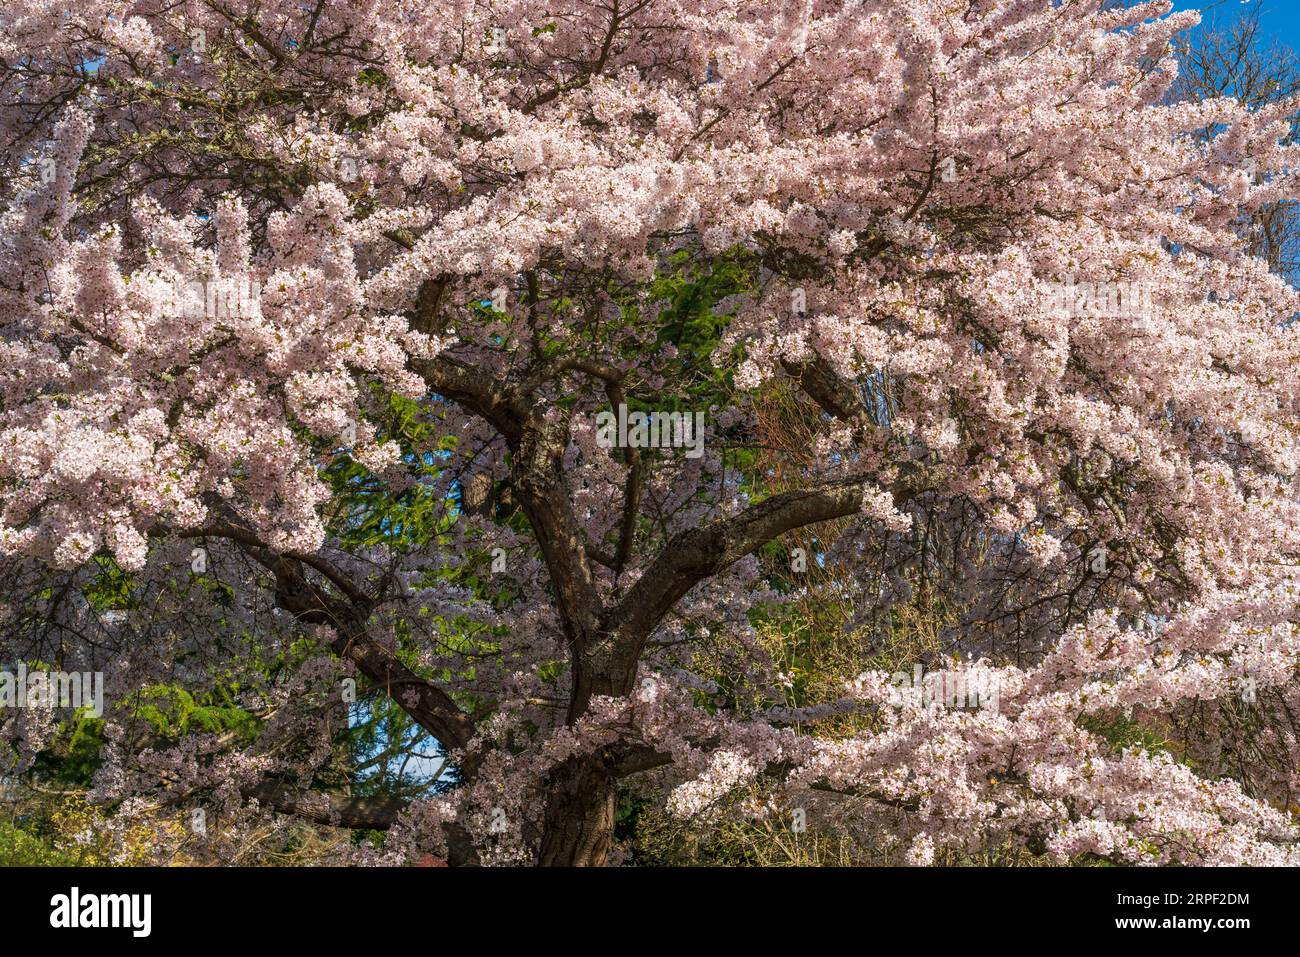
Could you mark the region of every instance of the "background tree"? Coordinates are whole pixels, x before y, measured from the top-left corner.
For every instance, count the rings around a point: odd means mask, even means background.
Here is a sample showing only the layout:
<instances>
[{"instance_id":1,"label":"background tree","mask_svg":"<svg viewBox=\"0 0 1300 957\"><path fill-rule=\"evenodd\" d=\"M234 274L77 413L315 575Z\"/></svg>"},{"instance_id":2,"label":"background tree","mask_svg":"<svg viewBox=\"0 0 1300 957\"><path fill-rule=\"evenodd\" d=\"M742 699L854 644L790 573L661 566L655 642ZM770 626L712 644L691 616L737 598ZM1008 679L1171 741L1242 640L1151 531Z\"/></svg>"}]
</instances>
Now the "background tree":
<instances>
[{"instance_id":1,"label":"background tree","mask_svg":"<svg viewBox=\"0 0 1300 957\"><path fill-rule=\"evenodd\" d=\"M1252 110L1279 104L1293 103L1300 92L1300 63L1294 50L1279 41L1264 39L1264 7L1257 1L1246 8L1226 27L1212 20L1179 39L1177 46L1180 72L1174 95L1190 100L1230 97ZM1294 198L1287 197L1252 212L1244 223L1250 254L1268 261L1270 269L1294 279L1300 254L1300 231ZM1208 140L1221 130L1202 131Z\"/></svg>"}]
</instances>

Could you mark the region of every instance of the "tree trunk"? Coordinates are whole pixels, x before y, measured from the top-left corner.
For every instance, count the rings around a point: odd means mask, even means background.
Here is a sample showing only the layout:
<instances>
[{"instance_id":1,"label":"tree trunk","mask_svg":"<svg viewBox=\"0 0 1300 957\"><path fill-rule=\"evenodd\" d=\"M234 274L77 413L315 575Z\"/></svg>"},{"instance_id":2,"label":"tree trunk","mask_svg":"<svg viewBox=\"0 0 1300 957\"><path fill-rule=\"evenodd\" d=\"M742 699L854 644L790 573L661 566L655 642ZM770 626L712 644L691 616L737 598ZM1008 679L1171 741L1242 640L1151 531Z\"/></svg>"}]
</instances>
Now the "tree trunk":
<instances>
[{"instance_id":1,"label":"tree trunk","mask_svg":"<svg viewBox=\"0 0 1300 957\"><path fill-rule=\"evenodd\" d=\"M600 761L589 757L567 760L557 767L548 780L548 798L538 862L540 866L603 866L606 862L613 838L616 779Z\"/></svg>"}]
</instances>

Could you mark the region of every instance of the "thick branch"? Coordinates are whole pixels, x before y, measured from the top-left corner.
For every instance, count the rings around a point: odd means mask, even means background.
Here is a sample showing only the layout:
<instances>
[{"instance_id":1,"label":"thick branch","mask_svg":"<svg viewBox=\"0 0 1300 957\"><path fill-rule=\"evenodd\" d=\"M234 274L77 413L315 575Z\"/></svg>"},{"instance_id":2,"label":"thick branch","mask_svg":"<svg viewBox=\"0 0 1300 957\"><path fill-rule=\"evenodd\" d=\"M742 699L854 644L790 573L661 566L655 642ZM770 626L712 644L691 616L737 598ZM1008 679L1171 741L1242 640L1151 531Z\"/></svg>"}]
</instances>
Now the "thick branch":
<instances>
[{"instance_id":1,"label":"thick branch","mask_svg":"<svg viewBox=\"0 0 1300 957\"><path fill-rule=\"evenodd\" d=\"M861 509L863 486L862 481L837 481L806 489L778 494L744 510L738 515L679 533L669 540L659 555L607 617L612 627L610 673L617 676L613 693L624 694L629 690L644 641L663 617L695 584L718 573L767 542L795 528L855 514Z\"/></svg>"},{"instance_id":2,"label":"thick branch","mask_svg":"<svg viewBox=\"0 0 1300 957\"><path fill-rule=\"evenodd\" d=\"M783 370L799 383L805 393L811 398L827 413L844 421L852 421L865 414L866 410L856 389L838 375L824 358L819 356L809 361L801 363L787 360L782 362Z\"/></svg>"},{"instance_id":3,"label":"thick branch","mask_svg":"<svg viewBox=\"0 0 1300 957\"><path fill-rule=\"evenodd\" d=\"M352 797L315 792L299 792L281 782L269 780L243 790L243 796L279 813L288 814L317 824L359 830L386 830L392 827L410 802L400 798L383 795ZM447 863L453 866L476 866L480 863L477 852L468 831L459 823L451 822L444 826L448 856Z\"/></svg>"},{"instance_id":4,"label":"thick branch","mask_svg":"<svg viewBox=\"0 0 1300 957\"><path fill-rule=\"evenodd\" d=\"M371 639L365 626L374 603L327 563L310 556L274 554L250 532L231 525L223 524L185 533L189 537L204 535L228 538L275 576L277 601L303 622L328 625L336 631L330 647L337 655L352 662L369 681L382 689L446 748L465 749L476 733L474 723L445 691L410 670L394 653ZM337 596L308 580L304 568L308 558L337 587L346 597ZM461 770L472 777L475 762L471 758Z\"/></svg>"},{"instance_id":5,"label":"thick branch","mask_svg":"<svg viewBox=\"0 0 1300 957\"><path fill-rule=\"evenodd\" d=\"M568 441L567 425L535 418L524 430L517 444L512 446L512 483L542 551L555 592L561 620L571 647L578 653L585 648L598 626L601 606L586 548L579 533L579 525L564 481L563 457Z\"/></svg>"},{"instance_id":6,"label":"thick branch","mask_svg":"<svg viewBox=\"0 0 1300 957\"><path fill-rule=\"evenodd\" d=\"M283 783L269 780L243 791L245 799L253 800L280 813L290 814L318 824L354 829L385 830L392 826L407 804L404 800L389 796L351 797L320 792L300 792Z\"/></svg>"}]
</instances>

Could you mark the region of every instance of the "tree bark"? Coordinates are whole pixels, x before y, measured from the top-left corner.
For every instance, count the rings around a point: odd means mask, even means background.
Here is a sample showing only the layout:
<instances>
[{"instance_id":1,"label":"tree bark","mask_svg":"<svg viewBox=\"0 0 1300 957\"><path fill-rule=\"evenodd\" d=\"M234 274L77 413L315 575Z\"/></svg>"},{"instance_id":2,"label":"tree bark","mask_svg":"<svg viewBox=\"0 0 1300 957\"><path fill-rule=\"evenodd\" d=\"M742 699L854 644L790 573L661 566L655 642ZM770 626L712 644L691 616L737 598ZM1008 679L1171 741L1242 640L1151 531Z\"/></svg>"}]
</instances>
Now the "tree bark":
<instances>
[{"instance_id":1,"label":"tree bark","mask_svg":"<svg viewBox=\"0 0 1300 957\"><path fill-rule=\"evenodd\" d=\"M548 780L548 797L538 861L539 866L605 866L613 839L616 779L601 759L587 756L568 760L557 767Z\"/></svg>"}]
</instances>

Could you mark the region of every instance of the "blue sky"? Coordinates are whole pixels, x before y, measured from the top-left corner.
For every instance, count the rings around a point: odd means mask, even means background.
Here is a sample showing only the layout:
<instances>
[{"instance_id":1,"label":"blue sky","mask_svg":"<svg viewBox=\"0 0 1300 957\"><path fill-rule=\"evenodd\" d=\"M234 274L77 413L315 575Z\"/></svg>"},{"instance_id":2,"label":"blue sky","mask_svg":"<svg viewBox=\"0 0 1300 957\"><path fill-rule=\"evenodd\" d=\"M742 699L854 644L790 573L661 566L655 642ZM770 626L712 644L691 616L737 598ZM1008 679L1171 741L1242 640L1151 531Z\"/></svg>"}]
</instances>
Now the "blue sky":
<instances>
[{"instance_id":1,"label":"blue sky","mask_svg":"<svg viewBox=\"0 0 1300 957\"><path fill-rule=\"evenodd\" d=\"M1261 7L1263 11L1261 25L1266 36L1278 38L1300 52L1300 0L1250 0L1250 4L1244 4L1239 0L1174 0L1174 9L1179 10L1203 10L1203 23L1208 23L1212 18L1219 26L1228 26L1243 11L1255 6Z\"/></svg>"}]
</instances>

